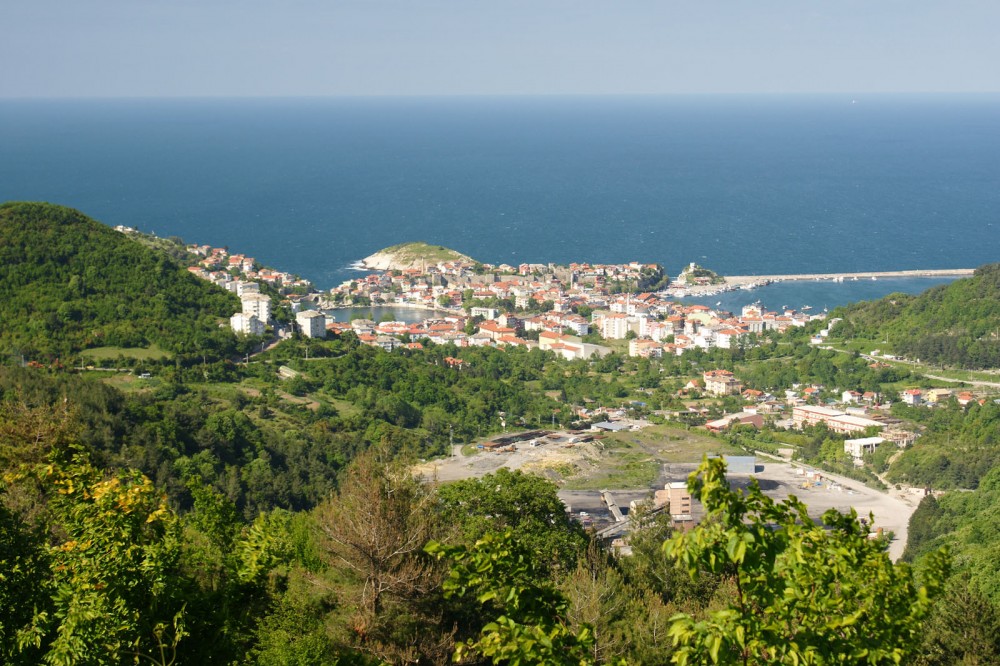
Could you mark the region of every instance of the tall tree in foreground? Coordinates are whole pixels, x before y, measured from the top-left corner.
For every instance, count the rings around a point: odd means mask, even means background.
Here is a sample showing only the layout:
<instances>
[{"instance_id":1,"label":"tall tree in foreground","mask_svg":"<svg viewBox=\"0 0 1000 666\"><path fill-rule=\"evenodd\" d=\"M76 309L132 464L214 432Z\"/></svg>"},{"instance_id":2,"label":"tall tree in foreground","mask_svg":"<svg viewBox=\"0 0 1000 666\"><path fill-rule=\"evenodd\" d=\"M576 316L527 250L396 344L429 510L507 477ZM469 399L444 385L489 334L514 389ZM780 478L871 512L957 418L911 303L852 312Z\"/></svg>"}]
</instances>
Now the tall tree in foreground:
<instances>
[{"instance_id":1,"label":"tall tree in foreground","mask_svg":"<svg viewBox=\"0 0 1000 666\"><path fill-rule=\"evenodd\" d=\"M432 538L441 534L436 497L430 488L413 477L404 464L380 460L377 453L370 451L356 458L346 473L335 496L317 510L317 519L324 538L327 562L346 582L342 589L344 605L350 614L347 621L353 635L345 639L346 645L390 663L445 663L454 643L444 621L439 590L444 574L443 567L424 552L423 547Z\"/></svg>"},{"instance_id":2,"label":"tall tree in foreground","mask_svg":"<svg viewBox=\"0 0 1000 666\"><path fill-rule=\"evenodd\" d=\"M920 646L922 623L944 581L947 565L945 553L938 553L928 559L925 585L918 588L908 564L893 565L880 542L869 538L869 529L853 510L846 515L833 510L824 513L822 525L809 518L805 505L793 497L779 503L763 495L755 481L744 495L729 488L721 459L706 460L689 480L689 491L705 505L706 518L698 529L676 535L664 544L665 553L687 569L693 578L703 571L730 578L737 596L731 604L700 619L682 613L674 617L671 631L677 649L672 658L676 664L905 664Z\"/></svg>"}]
</instances>

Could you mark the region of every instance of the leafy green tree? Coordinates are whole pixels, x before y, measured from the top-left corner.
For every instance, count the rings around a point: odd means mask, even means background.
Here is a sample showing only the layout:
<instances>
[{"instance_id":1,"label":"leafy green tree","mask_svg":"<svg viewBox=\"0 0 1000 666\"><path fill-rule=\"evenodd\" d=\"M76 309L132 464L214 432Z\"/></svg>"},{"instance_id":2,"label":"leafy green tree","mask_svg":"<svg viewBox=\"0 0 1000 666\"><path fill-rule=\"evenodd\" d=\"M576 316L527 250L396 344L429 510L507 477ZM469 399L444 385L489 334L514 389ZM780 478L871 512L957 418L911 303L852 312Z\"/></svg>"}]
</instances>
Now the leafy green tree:
<instances>
[{"instance_id":1,"label":"leafy green tree","mask_svg":"<svg viewBox=\"0 0 1000 666\"><path fill-rule=\"evenodd\" d=\"M508 529L503 535L488 533L470 547L441 545L438 541L428 544L427 552L451 563L451 570L443 586L447 597L473 596L483 607L484 616L492 618L482 629L478 637L457 644L454 660L484 658L488 663L521 666L533 664L580 666L594 663L591 658L593 632L587 625L574 632L567 616L569 602L551 583L543 582L543 573L537 570L534 559Z\"/></svg>"},{"instance_id":2,"label":"leafy green tree","mask_svg":"<svg viewBox=\"0 0 1000 666\"><path fill-rule=\"evenodd\" d=\"M184 635L182 602L174 596L179 549L177 519L148 478L128 470L107 478L80 456L70 463L45 465L39 471L39 481L51 491L50 511L60 537L47 548L52 571L45 587L52 598L48 607L37 611L30 625L20 632L18 640L21 647L43 651L42 663L62 666L72 664L117 664L145 657L158 663L168 660Z\"/></svg>"},{"instance_id":3,"label":"leafy green tree","mask_svg":"<svg viewBox=\"0 0 1000 666\"><path fill-rule=\"evenodd\" d=\"M704 523L691 532L677 534L664 544L665 553L696 577L702 570L732 581L736 598L726 608L708 613L702 620L685 613L675 616L671 630L677 648L672 661L679 664L900 664L913 656L920 644L922 624L943 584L948 558L941 552L928 559L924 586L918 586L908 565L892 565L881 542L869 538L869 530L852 509L848 515L832 510L823 515L824 524L817 524L808 515L805 505L793 497L778 503L764 495L755 481L744 494L729 489L721 459L705 460L689 481L689 490L706 508Z\"/></svg>"},{"instance_id":4,"label":"leafy green tree","mask_svg":"<svg viewBox=\"0 0 1000 666\"><path fill-rule=\"evenodd\" d=\"M502 468L479 479L467 479L443 485L438 491L445 520L457 526L467 543L473 543L487 534L498 530L511 529L518 535L518 539L537 559L537 570L549 574L554 570L571 571L586 548L586 538L580 527L568 517L555 485L540 477Z\"/></svg>"}]
</instances>

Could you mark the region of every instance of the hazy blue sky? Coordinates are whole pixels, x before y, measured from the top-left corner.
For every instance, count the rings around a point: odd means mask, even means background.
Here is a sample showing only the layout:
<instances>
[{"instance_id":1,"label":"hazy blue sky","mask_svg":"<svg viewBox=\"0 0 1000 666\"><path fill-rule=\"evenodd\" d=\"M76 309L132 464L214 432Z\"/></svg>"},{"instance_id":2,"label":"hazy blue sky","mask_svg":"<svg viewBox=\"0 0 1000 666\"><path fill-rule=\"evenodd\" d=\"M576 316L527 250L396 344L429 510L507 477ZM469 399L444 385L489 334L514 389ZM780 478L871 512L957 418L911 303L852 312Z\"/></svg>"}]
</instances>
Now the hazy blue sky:
<instances>
[{"instance_id":1,"label":"hazy blue sky","mask_svg":"<svg viewBox=\"0 0 1000 666\"><path fill-rule=\"evenodd\" d=\"M607 93L1000 91L1000 0L428 0L0 0L0 97L123 96L238 96Z\"/></svg>"}]
</instances>

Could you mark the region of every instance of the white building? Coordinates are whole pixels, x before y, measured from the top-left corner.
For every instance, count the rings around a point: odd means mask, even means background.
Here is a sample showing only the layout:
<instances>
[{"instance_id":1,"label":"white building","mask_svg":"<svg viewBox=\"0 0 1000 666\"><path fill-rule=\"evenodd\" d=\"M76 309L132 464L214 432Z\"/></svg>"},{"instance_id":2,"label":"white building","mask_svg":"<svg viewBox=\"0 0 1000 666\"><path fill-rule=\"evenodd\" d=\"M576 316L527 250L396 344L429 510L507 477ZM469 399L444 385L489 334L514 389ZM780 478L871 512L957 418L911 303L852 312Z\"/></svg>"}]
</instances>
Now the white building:
<instances>
[{"instance_id":1,"label":"white building","mask_svg":"<svg viewBox=\"0 0 1000 666\"><path fill-rule=\"evenodd\" d=\"M240 312L234 314L230 319L231 327L235 333L247 335L263 335L265 331L265 325L256 315Z\"/></svg>"},{"instance_id":2,"label":"white building","mask_svg":"<svg viewBox=\"0 0 1000 666\"><path fill-rule=\"evenodd\" d=\"M315 310L307 310L296 313L296 322L300 328L302 335L311 338L326 338L326 317L322 313Z\"/></svg>"},{"instance_id":3,"label":"white building","mask_svg":"<svg viewBox=\"0 0 1000 666\"><path fill-rule=\"evenodd\" d=\"M250 282L238 281L236 284L236 292L238 296L242 298L244 295L255 294L260 294L260 285L256 282Z\"/></svg>"},{"instance_id":4,"label":"white building","mask_svg":"<svg viewBox=\"0 0 1000 666\"><path fill-rule=\"evenodd\" d=\"M271 300L268 295L249 293L242 297L241 300L243 310L243 314L250 315L254 315L262 322L266 324L271 318Z\"/></svg>"},{"instance_id":5,"label":"white building","mask_svg":"<svg viewBox=\"0 0 1000 666\"><path fill-rule=\"evenodd\" d=\"M638 318L629 316L623 313L613 313L604 317L601 332L602 336L606 339L624 339L630 330L639 335L640 322Z\"/></svg>"},{"instance_id":6,"label":"white building","mask_svg":"<svg viewBox=\"0 0 1000 666\"><path fill-rule=\"evenodd\" d=\"M845 440L844 445L845 453L850 454L856 464L861 464L864 454L874 452L875 448L881 443L885 441L883 437L871 437Z\"/></svg>"}]
</instances>

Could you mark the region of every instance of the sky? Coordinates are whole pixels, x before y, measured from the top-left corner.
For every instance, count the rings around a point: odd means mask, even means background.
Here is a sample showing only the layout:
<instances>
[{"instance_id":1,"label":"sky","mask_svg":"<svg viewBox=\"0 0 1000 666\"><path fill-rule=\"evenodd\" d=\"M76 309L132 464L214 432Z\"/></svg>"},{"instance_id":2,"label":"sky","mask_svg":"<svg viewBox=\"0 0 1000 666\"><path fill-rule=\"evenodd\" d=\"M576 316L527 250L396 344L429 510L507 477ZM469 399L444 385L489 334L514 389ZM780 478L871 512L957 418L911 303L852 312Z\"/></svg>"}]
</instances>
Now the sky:
<instances>
[{"instance_id":1,"label":"sky","mask_svg":"<svg viewBox=\"0 0 1000 666\"><path fill-rule=\"evenodd\" d=\"M0 0L0 97L269 97L273 96L780 93L1000 92L1000 0Z\"/></svg>"}]
</instances>

